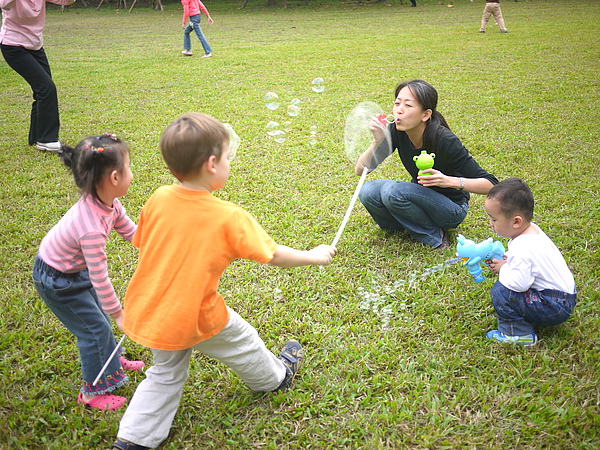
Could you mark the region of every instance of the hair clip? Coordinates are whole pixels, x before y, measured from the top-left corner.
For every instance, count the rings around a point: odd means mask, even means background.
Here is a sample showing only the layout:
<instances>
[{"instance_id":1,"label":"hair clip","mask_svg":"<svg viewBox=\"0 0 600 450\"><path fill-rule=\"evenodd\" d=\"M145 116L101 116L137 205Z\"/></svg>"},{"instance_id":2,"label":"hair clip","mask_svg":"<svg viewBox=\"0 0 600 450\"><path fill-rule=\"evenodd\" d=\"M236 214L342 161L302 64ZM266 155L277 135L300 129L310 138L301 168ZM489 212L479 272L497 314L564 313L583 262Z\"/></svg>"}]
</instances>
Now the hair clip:
<instances>
[{"instance_id":1,"label":"hair clip","mask_svg":"<svg viewBox=\"0 0 600 450\"><path fill-rule=\"evenodd\" d=\"M89 150L91 150L94 154L98 154L104 151L104 147L93 147L93 146L89 144L84 147L84 150L88 151Z\"/></svg>"},{"instance_id":2,"label":"hair clip","mask_svg":"<svg viewBox=\"0 0 600 450\"><path fill-rule=\"evenodd\" d=\"M116 135L116 134L109 133L105 133L104 135L109 137L111 139L115 141L119 140L118 139Z\"/></svg>"}]
</instances>

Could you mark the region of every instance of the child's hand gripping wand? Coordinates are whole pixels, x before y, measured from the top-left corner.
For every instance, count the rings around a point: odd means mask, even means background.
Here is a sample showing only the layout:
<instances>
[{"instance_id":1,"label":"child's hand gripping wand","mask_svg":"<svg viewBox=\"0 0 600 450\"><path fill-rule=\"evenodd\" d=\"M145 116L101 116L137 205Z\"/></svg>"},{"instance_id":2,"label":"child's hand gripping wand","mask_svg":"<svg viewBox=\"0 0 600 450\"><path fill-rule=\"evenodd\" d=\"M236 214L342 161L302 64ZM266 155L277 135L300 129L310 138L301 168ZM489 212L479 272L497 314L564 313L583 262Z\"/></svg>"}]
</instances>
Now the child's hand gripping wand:
<instances>
[{"instance_id":1,"label":"child's hand gripping wand","mask_svg":"<svg viewBox=\"0 0 600 450\"><path fill-rule=\"evenodd\" d=\"M486 279L482 274L480 262L485 262L494 259L502 259L505 252L505 249L502 243L498 241L494 241L490 238L478 243L464 237L460 233L457 238L457 256L462 258L466 267L476 283L480 283Z\"/></svg>"}]
</instances>

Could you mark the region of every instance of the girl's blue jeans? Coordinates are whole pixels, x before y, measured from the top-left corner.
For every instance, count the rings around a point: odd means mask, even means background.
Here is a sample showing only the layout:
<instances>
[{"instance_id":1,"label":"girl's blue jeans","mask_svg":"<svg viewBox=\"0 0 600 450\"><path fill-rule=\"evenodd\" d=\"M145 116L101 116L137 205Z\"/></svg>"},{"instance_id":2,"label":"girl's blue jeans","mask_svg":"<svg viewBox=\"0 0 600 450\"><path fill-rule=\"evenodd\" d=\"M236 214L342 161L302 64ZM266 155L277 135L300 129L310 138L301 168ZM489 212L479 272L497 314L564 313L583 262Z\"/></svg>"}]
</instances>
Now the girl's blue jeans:
<instances>
[{"instance_id":1,"label":"girl's blue jeans","mask_svg":"<svg viewBox=\"0 0 600 450\"><path fill-rule=\"evenodd\" d=\"M205 54L211 53L212 50L203 33L200 26L201 15L196 15L189 17L191 23L185 28L184 33L184 39L183 46L185 50L191 50L190 34L193 30L196 34L201 43L204 50Z\"/></svg>"},{"instance_id":2,"label":"girl's blue jeans","mask_svg":"<svg viewBox=\"0 0 600 450\"><path fill-rule=\"evenodd\" d=\"M108 393L120 387L128 380L123 371L118 355L114 356L95 387L91 385L117 344L113 334L109 317L103 312L95 291L91 283L87 269L76 273L63 273L55 269L36 256L32 277L37 291L44 302L55 315L76 338L81 361L82 376L84 381L81 392L88 395L96 395Z\"/></svg>"},{"instance_id":3,"label":"girl's blue jeans","mask_svg":"<svg viewBox=\"0 0 600 450\"><path fill-rule=\"evenodd\" d=\"M373 180L364 184L359 194L360 200L379 227L385 230L406 230L415 240L435 248L441 244L442 240L441 231L457 227L466 217L468 210L468 203L460 205L455 203L445 196L431 189L415 183L402 181L384 180Z\"/></svg>"},{"instance_id":4,"label":"girl's blue jeans","mask_svg":"<svg viewBox=\"0 0 600 450\"><path fill-rule=\"evenodd\" d=\"M498 318L498 330L506 335L513 336L522 336L534 333L533 325L550 326L558 325L568 320L576 304L576 294L568 294L564 292L555 290L544 290L540 291L533 289L523 292L517 292L510 290L497 281L492 288L491 293L492 302Z\"/></svg>"}]
</instances>

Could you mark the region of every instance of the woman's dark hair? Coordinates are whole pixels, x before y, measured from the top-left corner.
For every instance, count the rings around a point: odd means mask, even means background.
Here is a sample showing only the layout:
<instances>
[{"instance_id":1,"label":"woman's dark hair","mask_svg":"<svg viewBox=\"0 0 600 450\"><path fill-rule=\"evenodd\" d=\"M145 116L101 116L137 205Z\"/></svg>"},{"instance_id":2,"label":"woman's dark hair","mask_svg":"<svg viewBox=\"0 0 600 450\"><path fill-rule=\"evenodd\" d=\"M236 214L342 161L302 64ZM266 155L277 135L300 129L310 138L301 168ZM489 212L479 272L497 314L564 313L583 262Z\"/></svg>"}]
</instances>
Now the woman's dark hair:
<instances>
[{"instance_id":1,"label":"woman's dark hair","mask_svg":"<svg viewBox=\"0 0 600 450\"><path fill-rule=\"evenodd\" d=\"M431 151L435 151L436 138L439 128L443 127L451 130L442 114L436 110L438 99L438 94L435 88L430 84L422 80L415 79L400 84L396 87L394 101L398 96L400 91L406 86L415 97L416 101L420 104L423 110L431 109L432 113L427 123L423 136L423 148Z\"/></svg>"},{"instance_id":2,"label":"woman's dark hair","mask_svg":"<svg viewBox=\"0 0 600 450\"><path fill-rule=\"evenodd\" d=\"M97 186L106 174L114 170L121 172L124 168L125 158L128 153L128 146L112 133L84 138L75 148L63 144L59 155L64 164L71 170L76 184L80 189L82 196L90 195L95 199L101 202L97 190Z\"/></svg>"}]
</instances>

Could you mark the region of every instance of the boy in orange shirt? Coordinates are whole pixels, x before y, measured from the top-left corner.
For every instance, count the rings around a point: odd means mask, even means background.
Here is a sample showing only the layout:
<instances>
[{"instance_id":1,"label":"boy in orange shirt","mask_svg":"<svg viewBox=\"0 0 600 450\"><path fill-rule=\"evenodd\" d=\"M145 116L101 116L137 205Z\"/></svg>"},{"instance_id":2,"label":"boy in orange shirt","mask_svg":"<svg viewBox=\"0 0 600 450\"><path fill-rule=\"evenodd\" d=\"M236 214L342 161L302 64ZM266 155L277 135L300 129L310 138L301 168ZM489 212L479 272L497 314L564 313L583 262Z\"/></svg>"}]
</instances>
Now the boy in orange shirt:
<instances>
[{"instance_id":1,"label":"boy in orange shirt","mask_svg":"<svg viewBox=\"0 0 600 450\"><path fill-rule=\"evenodd\" d=\"M113 449L130 450L154 448L166 439L179 404L193 349L223 362L236 372L253 391L263 392L282 390L291 385L304 356L303 350L296 340L287 341L279 358L269 351L254 328L229 307L217 290L220 277L232 260L242 258L282 267L330 264L337 250L329 245L321 245L309 251L301 251L277 244L262 228L251 215L235 204L215 198L211 192L223 188L230 174L229 132L219 121L205 114L191 113L180 117L167 127L160 140L162 155L169 169L179 181L178 185L159 187L144 206L133 242L139 249L139 262L124 299L125 318L124 331L133 341L152 349L155 364L146 372L146 379L140 383L120 423L117 441L113 445Z\"/></svg>"}]
</instances>

